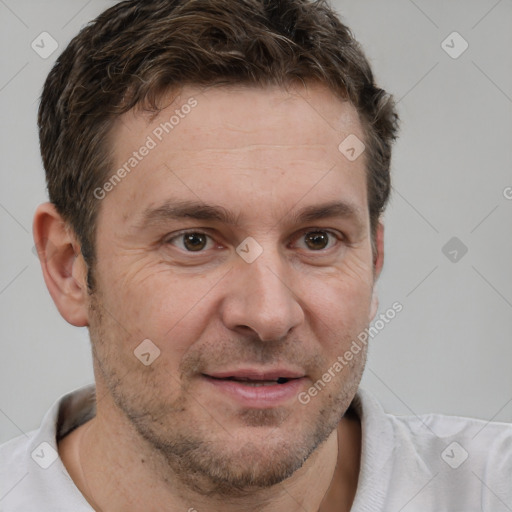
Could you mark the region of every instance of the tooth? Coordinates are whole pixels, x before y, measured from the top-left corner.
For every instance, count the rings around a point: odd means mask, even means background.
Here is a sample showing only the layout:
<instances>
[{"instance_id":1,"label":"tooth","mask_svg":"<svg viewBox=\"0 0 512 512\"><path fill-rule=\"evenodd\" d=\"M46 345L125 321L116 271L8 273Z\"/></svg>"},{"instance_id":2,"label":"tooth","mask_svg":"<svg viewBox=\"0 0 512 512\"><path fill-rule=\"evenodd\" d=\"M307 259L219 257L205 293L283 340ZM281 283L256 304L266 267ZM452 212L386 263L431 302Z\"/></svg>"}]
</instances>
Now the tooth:
<instances>
[{"instance_id":1,"label":"tooth","mask_svg":"<svg viewBox=\"0 0 512 512\"><path fill-rule=\"evenodd\" d=\"M243 383L244 385L256 387L265 386L275 385L277 383L274 381L243 381Z\"/></svg>"}]
</instances>

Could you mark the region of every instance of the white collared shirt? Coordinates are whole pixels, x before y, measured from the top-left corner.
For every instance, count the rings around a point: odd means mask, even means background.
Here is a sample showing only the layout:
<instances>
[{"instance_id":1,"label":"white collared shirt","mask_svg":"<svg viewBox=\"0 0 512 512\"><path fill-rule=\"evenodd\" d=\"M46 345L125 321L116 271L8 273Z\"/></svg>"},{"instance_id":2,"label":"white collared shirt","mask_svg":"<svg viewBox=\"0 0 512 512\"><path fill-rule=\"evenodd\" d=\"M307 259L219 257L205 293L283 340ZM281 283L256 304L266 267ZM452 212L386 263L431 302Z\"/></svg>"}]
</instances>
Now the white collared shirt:
<instances>
[{"instance_id":1,"label":"white collared shirt","mask_svg":"<svg viewBox=\"0 0 512 512\"><path fill-rule=\"evenodd\" d=\"M378 401L369 393L360 389L351 404L361 420L362 430L361 467L357 491L351 512L512 512L512 424L433 414L414 416L396 416L385 413ZM46 414L39 429L14 439L0 446L0 512L89 512L93 510L73 483L57 453L57 440L95 415L94 386L86 386L64 396L54 404Z\"/></svg>"}]
</instances>

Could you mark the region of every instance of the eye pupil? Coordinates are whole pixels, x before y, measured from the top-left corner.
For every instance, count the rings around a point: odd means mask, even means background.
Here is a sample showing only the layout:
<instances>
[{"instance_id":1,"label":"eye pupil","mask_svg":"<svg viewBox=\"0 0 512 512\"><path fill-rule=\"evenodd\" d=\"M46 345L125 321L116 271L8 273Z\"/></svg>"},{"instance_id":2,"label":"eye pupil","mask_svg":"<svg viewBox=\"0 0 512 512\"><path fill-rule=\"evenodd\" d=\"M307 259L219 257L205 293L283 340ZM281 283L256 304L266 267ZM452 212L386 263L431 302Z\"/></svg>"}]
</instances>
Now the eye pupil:
<instances>
[{"instance_id":1,"label":"eye pupil","mask_svg":"<svg viewBox=\"0 0 512 512\"><path fill-rule=\"evenodd\" d=\"M193 251L197 251L202 249L206 246L207 240L205 235L198 233L190 233L184 235L184 245L188 250Z\"/></svg>"},{"instance_id":2,"label":"eye pupil","mask_svg":"<svg viewBox=\"0 0 512 512\"><path fill-rule=\"evenodd\" d=\"M306 243L309 248L318 250L319 249L324 249L328 244L328 235L324 232L311 232L306 235Z\"/></svg>"}]
</instances>

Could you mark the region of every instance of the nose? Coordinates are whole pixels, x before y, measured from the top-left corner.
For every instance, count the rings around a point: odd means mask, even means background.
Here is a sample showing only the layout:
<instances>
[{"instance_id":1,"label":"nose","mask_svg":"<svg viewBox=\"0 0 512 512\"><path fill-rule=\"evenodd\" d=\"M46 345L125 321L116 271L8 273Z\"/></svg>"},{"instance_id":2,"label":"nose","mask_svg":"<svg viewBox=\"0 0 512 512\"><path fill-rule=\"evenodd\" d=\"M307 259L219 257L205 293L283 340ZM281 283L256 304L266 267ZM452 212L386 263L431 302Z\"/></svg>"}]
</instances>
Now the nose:
<instances>
[{"instance_id":1,"label":"nose","mask_svg":"<svg viewBox=\"0 0 512 512\"><path fill-rule=\"evenodd\" d=\"M264 251L262 255L252 263L247 263L241 259L235 263L235 268L229 273L228 282L224 287L225 295L222 305L221 312L222 320L225 326L234 331L246 334L249 330L257 334L261 341L278 341L286 337L292 330L304 321L304 312L296 296L292 290L292 285L286 277L285 267L278 254L270 255L268 251Z\"/></svg>"}]
</instances>

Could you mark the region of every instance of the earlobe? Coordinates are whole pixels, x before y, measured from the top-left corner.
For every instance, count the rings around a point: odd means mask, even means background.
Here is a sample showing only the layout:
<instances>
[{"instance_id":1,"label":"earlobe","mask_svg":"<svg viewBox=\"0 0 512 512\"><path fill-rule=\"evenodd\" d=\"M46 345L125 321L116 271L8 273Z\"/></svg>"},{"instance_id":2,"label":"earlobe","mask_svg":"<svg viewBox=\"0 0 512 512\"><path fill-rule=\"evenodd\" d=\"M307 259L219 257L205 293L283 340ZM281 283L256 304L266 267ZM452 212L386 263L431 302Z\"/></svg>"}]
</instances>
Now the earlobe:
<instances>
[{"instance_id":1,"label":"earlobe","mask_svg":"<svg viewBox=\"0 0 512 512\"><path fill-rule=\"evenodd\" d=\"M72 231L56 210L52 203L44 203L38 207L34 216L33 227L33 235L45 282L54 302L63 318L71 324L77 326L88 326L88 297L86 280L87 272L87 266L81 254L79 245Z\"/></svg>"}]
</instances>

